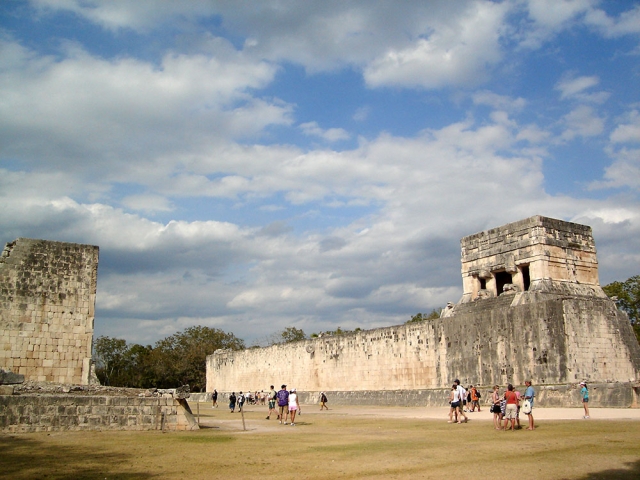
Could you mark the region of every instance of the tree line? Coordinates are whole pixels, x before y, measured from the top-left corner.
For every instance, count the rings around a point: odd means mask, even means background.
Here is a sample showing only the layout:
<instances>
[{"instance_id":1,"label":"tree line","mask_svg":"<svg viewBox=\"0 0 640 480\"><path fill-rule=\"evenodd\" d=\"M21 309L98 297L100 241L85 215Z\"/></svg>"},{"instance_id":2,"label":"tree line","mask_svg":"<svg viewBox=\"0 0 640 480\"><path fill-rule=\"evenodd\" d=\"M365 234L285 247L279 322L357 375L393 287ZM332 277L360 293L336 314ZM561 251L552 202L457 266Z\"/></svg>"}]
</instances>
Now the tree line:
<instances>
[{"instance_id":1,"label":"tree line","mask_svg":"<svg viewBox=\"0 0 640 480\"><path fill-rule=\"evenodd\" d=\"M219 349L241 350L245 348L243 340L221 330L202 326L194 326L158 341L153 347L149 345L129 344L123 339L100 336L93 345L96 376L102 385L138 388L173 388L188 384L192 391L206 391L206 356Z\"/></svg>"},{"instance_id":2,"label":"tree line","mask_svg":"<svg viewBox=\"0 0 640 480\"><path fill-rule=\"evenodd\" d=\"M245 348L245 342L234 335L218 329L201 326L194 326L158 341L153 347L149 345L129 344L123 339L100 336L93 345L97 377L103 385L139 388L173 388L188 384L192 391L206 391L206 356L219 349L241 350ZM606 294L614 300L619 308L627 313L639 342L640 338L640 274L621 282L614 282L603 287ZM348 330L338 327L336 330L311 334L308 338L303 330L295 327L287 327L282 331L268 336L254 343L255 348L277 344L282 344L329 335L342 335L357 332L362 329ZM420 322L439 318L440 310L435 308L430 314L419 313L411 317L406 323Z\"/></svg>"}]
</instances>

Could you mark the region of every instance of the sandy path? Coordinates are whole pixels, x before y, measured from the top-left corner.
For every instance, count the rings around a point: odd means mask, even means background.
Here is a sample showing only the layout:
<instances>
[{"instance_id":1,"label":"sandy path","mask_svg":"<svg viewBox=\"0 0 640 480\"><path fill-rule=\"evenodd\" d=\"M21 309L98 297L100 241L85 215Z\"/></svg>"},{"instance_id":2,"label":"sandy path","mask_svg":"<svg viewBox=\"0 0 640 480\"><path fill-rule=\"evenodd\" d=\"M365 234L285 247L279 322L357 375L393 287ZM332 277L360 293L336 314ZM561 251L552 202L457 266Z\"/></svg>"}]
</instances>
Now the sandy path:
<instances>
[{"instance_id":1,"label":"sandy path","mask_svg":"<svg viewBox=\"0 0 640 480\"><path fill-rule=\"evenodd\" d=\"M303 416L300 421L319 415L344 416L354 417L361 416L373 416L383 418L398 418L440 420L444 422L448 420L448 407L395 407L373 406L337 406L321 412L317 405L302 405ZM200 420L201 426L206 427L218 428L222 430L237 431L242 429L241 417L238 413L229 414L227 409L216 409L213 417L209 416L213 412L209 405L201 404L200 408L203 415ZM270 420L263 419L262 412L267 413L267 407L247 406L245 410L247 418L245 423L248 432L261 432L276 431L282 428L275 416ZM557 420L567 420L584 421L582 407L575 408L534 408L534 416L536 423ZM640 409L590 408L591 421L604 420L623 420L640 421ZM487 407L480 412L466 413L472 423L476 421L490 422L494 419ZM526 415L521 414L521 420L526 421ZM195 414L195 405L190 405ZM260 419L254 418L260 412Z\"/></svg>"}]
</instances>

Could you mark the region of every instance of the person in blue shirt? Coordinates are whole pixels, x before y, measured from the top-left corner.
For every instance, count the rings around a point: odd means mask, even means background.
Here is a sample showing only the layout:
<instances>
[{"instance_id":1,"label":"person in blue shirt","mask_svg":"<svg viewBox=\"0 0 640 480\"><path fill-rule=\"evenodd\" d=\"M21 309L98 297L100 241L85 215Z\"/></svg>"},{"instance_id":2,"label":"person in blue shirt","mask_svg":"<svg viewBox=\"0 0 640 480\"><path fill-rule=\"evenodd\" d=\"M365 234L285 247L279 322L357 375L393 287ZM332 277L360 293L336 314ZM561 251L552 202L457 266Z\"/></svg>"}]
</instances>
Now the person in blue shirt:
<instances>
[{"instance_id":1,"label":"person in blue shirt","mask_svg":"<svg viewBox=\"0 0 640 480\"><path fill-rule=\"evenodd\" d=\"M533 409L535 393L530 380L525 382L526 387L525 396L525 400L529 401L532 409ZM535 428L533 415L531 410L531 412L527 414L529 419L529 426L526 430L534 430Z\"/></svg>"},{"instance_id":2,"label":"person in blue shirt","mask_svg":"<svg viewBox=\"0 0 640 480\"><path fill-rule=\"evenodd\" d=\"M580 384L581 388L580 392L585 413L584 417L582 418L586 419L590 419L589 413L589 409L588 405L589 399L589 393L588 388L586 382L581 382Z\"/></svg>"}]
</instances>

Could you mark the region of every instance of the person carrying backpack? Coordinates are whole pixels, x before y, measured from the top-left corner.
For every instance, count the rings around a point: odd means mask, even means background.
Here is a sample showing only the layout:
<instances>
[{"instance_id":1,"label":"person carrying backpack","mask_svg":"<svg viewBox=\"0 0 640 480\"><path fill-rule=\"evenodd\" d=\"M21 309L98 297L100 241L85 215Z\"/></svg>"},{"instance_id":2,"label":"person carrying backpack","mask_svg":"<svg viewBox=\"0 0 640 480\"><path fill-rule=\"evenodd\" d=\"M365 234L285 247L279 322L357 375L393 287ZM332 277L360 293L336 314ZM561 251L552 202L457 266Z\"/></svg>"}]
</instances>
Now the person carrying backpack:
<instances>
[{"instance_id":1,"label":"person carrying backpack","mask_svg":"<svg viewBox=\"0 0 640 480\"><path fill-rule=\"evenodd\" d=\"M470 386L471 408L470 412L475 412L477 406L477 411L479 412L481 411L479 401L481 395L477 388L472 385Z\"/></svg>"},{"instance_id":2,"label":"person carrying backpack","mask_svg":"<svg viewBox=\"0 0 640 480\"><path fill-rule=\"evenodd\" d=\"M270 386L270 391L268 395L268 402L269 410L268 414L266 418L267 420L270 419L270 416L272 412L276 412L275 406L276 396L277 398L277 393L275 390L273 385ZM279 415L278 418L279 420Z\"/></svg>"},{"instance_id":3,"label":"person carrying backpack","mask_svg":"<svg viewBox=\"0 0 640 480\"><path fill-rule=\"evenodd\" d=\"M320 409L322 412L323 408L327 410L328 410L328 407L326 406L327 400L328 402L325 392L321 392L320 399L320 404L321 404Z\"/></svg>"},{"instance_id":4,"label":"person carrying backpack","mask_svg":"<svg viewBox=\"0 0 640 480\"><path fill-rule=\"evenodd\" d=\"M279 409L279 413L280 423L286 425L287 420L288 416L289 393L286 389L286 385L282 384L281 389L277 393L277 400Z\"/></svg>"}]
</instances>

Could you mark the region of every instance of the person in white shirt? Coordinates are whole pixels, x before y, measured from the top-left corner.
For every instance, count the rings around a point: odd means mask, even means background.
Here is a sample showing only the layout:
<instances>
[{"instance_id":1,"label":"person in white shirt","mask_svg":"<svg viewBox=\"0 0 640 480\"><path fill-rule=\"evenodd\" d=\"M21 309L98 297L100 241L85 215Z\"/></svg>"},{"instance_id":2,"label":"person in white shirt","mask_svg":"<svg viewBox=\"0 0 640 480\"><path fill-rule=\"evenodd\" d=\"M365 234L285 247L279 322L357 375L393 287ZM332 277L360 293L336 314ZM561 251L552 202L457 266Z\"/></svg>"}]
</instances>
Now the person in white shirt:
<instances>
[{"instance_id":1,"label":"person in white shirt","mask_svg":"<svg viewBox=\"0 0 640 480\"><path fill-rule=\"evenodd\" d=\"M291 426L295 426L295 421L296 413L301 411L298 397L296 388L294 388L290 391L288 402L289 408L289 412L291 419Z\"/></svg>"}]
</instances>

